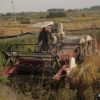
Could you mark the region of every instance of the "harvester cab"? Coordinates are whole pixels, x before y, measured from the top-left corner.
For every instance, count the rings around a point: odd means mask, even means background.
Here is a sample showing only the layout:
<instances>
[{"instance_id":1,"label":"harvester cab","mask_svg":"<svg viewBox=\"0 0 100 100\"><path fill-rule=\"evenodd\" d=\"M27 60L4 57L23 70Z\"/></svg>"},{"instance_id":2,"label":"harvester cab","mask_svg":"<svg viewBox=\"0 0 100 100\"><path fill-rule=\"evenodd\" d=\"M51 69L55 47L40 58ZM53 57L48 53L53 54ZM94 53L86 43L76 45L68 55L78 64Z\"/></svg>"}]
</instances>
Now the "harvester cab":
<instances>
[{"instance_id":1,"label":"harvester cab","mask_svg":"<svg viewBox=\"0 0 100 100\"><path fill-rule=\"evenodd\" d=\"M41 29L45 27L45 28L51 32L53 39L53 44L57 44L59 40L60 41L62 38L62 36L65 36L65 32L63 30L63 23L58 23L51 21L41 21L43 22L38 22L30 26L33 28L36 28Z\"/></svg>"}]
</instances>

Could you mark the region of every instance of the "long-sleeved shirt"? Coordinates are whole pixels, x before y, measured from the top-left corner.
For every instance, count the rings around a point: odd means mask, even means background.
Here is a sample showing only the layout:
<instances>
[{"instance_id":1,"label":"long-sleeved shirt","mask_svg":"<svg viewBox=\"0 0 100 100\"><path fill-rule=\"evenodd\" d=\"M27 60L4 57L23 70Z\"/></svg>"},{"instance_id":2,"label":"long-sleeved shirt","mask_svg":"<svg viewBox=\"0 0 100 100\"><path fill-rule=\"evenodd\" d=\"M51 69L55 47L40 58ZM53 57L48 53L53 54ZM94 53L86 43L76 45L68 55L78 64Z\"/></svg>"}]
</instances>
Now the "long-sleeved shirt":
<instances>
[{"instance_id":1,"label":"long-sleeved shirt","mask_svg":"<svg viewBox=\"0 0 100 100\"><path fill-rule=\"evenodd\" d=\"M49 40L52 40L52 37L50 32L45 30L44 30L40 32L38 40L38 43L42 41L42 44L49 44Z\"/></svg>"}]
</instances>

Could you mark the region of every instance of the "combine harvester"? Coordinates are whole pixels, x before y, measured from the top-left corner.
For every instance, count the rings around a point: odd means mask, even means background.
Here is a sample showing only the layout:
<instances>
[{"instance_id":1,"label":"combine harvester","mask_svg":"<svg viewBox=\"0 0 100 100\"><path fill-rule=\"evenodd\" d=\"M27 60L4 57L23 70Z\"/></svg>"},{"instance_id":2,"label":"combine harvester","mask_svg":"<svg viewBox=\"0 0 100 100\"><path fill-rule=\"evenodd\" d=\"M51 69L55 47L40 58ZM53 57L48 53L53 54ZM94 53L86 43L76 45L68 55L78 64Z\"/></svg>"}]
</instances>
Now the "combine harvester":
<instances>
[{"instance_id":1,"label":"combine harvester","mask_svg":"<svg viewBox=\"0 0 100 100\"><path fill-rule=\"evenodd\" d=\"M25 75L32 75L35 77L42 77L50 78L55 80L59 80L64 79L68 75L70 75L70 71L75 67L83 62L86 57L89 56L97 51L98 47L98 44L96 40L89 35L81 35L77 36L73 35L65 35L63 31L63 25L61 24L59 25L58 26L58 30L52 30L52 35L54 39L53 44L48 45L48 48L50 48L46 51L41 48L41 44L11 44L2 52L5 60L4 65L5 66L3 72L3 74L9 76L18 74ZM49 27L49 29L54 27L54 22L50 21L46 21L42 22L39 22L31 26L31 27L38 28Z\"/></svg>"}]
</instances>

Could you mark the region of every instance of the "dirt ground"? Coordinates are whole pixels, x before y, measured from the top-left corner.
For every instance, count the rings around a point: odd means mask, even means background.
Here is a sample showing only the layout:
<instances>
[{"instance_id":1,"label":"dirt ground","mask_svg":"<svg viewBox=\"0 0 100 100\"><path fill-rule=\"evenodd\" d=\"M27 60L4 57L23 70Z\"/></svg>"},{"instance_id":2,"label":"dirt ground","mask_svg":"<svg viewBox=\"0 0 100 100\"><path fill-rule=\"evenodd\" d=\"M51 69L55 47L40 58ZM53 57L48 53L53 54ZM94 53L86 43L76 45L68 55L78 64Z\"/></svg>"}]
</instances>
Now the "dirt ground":
<instances>
[{"instance_id":1,"label":"dirt ground","mask_svg":"<svg viewBox=\"0 0 100 100\"><path fill-rule=\"evenodd\" d=\"M7 86L3 84L0 84L0 100L17 100L17 96L12 89Z\"/></svg>"}]
</instances>

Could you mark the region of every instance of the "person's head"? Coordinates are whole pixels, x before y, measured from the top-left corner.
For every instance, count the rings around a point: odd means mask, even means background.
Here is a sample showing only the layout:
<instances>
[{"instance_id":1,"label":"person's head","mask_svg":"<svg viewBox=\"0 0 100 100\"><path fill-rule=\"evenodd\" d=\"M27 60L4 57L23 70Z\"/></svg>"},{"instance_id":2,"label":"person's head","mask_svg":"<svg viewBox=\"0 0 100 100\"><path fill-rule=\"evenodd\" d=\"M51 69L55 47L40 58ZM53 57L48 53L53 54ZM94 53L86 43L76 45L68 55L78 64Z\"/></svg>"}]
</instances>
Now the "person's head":
<instances>
[{"instance_id":1,"label":"person's head","mask_svg":"<svg viewBox=\"0 0 100 100\"><path fill-rule=\"evenodd\" d=\"M47 29L44 27L43 26L42 31L45 31Z\"/></svg>"}]
</instances>

